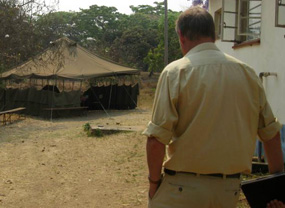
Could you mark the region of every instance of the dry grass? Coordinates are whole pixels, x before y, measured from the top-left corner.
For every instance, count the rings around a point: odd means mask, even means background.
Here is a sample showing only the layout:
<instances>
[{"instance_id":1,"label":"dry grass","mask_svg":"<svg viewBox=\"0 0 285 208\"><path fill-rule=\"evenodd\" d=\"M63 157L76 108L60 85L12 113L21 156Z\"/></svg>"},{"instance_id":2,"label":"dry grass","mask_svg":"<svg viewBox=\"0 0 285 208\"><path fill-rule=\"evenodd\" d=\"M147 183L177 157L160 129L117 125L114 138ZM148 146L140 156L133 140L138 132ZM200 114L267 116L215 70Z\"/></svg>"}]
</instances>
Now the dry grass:
<instances>
[{"instance_id":1,"label":"dry grass","mask_svg":"<svg viewBox=\"0 0 285 208\"><path fill-rule=\"evenodd\" d=\"M110 117L100 111L89 112L87 116L59 119L52 122L35 118L30 118L5 126L0 126L0 201L0 207L27 207L31 208L46 207L89 207L108 208L136 207L141 208L146 207L147 201L147 168L145 152L145 138L140 132L120 133L108 135L101 137L89 137L83 130L84 124L89 123L93 125L106 125L139 126L147 124L151 116L151 110L158 74L149 80L147 73L143 73L140 95L137 109L129 111L109 111ZM242 193L238 207L249 207Z\"/></svg>"},{"instance_id":2,"label":"dry grass","mask_svg":"<svg viewBox=\"0 0 285 208\"><path fill-rule=\"evenodd\" d=\"M154 90L148 92L143 85L139 99L139 106L136 110L124 111L108 111L110 117L100 111L89 112L87 116L69 118L50 121L36 118L29 118L4 126L0 126L0 179L0 207L83 207L119 207L146 207L147 199L147 168L145 154L145 137L139 132L122 133L107 135L99 138L87 136L83 129L84 124L99 125L145 126L150 119L152 102Z\"/></svg>"}]
</instances>

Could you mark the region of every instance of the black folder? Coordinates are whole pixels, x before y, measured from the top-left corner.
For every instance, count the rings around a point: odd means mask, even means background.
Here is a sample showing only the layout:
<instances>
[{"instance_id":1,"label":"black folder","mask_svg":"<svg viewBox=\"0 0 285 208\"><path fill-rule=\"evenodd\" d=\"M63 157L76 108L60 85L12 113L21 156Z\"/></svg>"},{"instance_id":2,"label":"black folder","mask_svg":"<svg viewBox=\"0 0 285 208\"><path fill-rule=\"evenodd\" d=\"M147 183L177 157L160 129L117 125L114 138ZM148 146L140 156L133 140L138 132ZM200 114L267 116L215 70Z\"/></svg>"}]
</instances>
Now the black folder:
<instances>
[{"instance_id":1,"label":"black folder","mask_svg":"<svg viewBox=\"0 0 285 208\"><path fill-rule=\"evenodd\" d=\"M241 188L251 208L265 208L268 202L272 200L276 199L285 203L285 173L280 173L278 174L273 174L255 179L248 180L244 181L242 181L241 186Z\"/></svg>"}]
</instances>

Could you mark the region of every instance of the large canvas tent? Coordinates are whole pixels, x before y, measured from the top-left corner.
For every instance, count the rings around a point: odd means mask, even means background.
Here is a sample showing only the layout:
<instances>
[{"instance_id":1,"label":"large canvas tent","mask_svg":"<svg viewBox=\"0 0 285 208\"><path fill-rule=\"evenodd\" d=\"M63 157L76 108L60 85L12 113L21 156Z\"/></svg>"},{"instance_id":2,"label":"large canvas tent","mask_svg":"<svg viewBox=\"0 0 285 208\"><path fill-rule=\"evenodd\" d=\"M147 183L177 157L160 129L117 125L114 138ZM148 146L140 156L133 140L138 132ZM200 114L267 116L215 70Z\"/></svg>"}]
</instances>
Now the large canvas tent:
<instances>
[{"instance_id":1,"label":"large canvas tent","mask_svg":"<svg viewBox=\"0 0 285 208\"><path fill-rule=\"evenodd\" d=\"M99 57L91 53L76 43L67 38L63 38L51 43L51 46L41 54L25 63L0 75L0 80L5 83L5 89L0 87L0 110L6 110L18 107L26 107L26 113L33 115L40 115L44 113L43 109L51 108L78 107L83 104L87 104L89 108L96 109L95 105L99 105L101 109L109 108L126 109L135 108L138 92L139 71L137 70L122 66ZM125 97L124 101L121 97Z\"/></svg>"}]
</instances>

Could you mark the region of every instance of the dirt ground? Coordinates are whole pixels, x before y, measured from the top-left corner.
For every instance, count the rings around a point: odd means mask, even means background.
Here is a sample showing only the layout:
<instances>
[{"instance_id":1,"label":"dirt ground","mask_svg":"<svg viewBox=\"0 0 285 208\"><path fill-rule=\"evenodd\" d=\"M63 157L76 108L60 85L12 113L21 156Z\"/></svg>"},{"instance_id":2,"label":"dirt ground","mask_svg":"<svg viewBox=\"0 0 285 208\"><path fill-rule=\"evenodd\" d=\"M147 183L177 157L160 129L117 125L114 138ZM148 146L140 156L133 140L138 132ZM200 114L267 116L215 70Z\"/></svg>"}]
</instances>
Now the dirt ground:
<instances>
[{"instance_id":1,"label":"dirt ground","mask_svg":"<svg viewBox=\"0 0 285 208\"><path fill-rule=\"evenodd\" d=\"M130 207L145 208L147 204L147 190L148 186L145 147L146 138L139 132L124 132L96 137L89 137L83 130L83 126L87 123L93 125L146 126L151 117L151 109L157 76L150 80L145 76L142 80L142 87L139 98L137 109L126 111L108 111L109 117L103 111L94 111L82 116L62 119L57 119L52 121L28 117L24 120L17 121L5 126L0 126L0 207L12 208L28 207L26 208L73 207L119 208ZM239 207L248 207L241 194Z\"/></svg>"}]
</instances>

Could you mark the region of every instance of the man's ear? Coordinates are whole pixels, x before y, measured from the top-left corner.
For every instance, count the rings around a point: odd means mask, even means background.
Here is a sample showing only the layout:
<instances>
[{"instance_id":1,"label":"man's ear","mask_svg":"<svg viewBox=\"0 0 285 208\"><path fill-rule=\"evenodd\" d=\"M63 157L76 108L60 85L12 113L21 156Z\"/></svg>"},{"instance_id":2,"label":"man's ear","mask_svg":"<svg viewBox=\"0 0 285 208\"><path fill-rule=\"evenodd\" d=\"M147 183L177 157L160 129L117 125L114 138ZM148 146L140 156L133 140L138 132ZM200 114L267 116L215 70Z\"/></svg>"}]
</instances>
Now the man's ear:
<instances>
[{"instance_id":1,"label":"man's ear","mask_svg":"<svg viewBox=\"0 0 285 208\"><path fill-rule=\"evenodd\" d=\"M183 54L184 55L186 43L186 37L180 33L182 32L180 31L178 31L179 40L181 49Z\"/></svg>"},{"instance_id":2,"label":"man's ear","mask_svg":"<svg viewBox=\"0 0 285 208\"><path fill-rule=\"evenodd\" d=\"M185 38L182 34L180 30L178 30L178 33L177 31L179 38L180 42L184 42L185 40Z\"/></svg>"}]
</instances>

